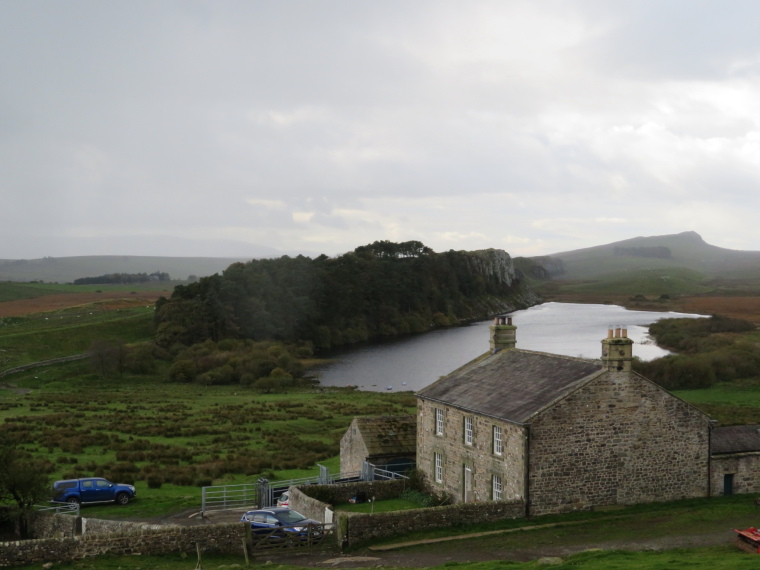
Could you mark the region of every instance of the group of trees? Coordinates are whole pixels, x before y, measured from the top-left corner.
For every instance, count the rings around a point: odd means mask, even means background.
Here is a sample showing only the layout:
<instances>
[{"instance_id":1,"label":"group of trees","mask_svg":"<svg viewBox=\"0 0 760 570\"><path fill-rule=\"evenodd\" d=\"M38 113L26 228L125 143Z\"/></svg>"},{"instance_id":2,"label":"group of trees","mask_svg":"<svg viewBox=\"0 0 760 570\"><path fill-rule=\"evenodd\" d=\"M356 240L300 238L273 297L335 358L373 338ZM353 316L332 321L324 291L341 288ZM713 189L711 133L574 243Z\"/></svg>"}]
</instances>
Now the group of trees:
<instances>
[{"instance_id":1,"label":"group of trees","mask_svg":"<svg viewBox=\"0 0 760 570\"><path fill-rule=\"evenodd\" d=\"M118 284L129 284L162 281L170 281L172 277L167 273L157 271L149 274L145 273L127 274L129 273L117 273L109 274L93 277L87 277L75 279L72 284L76 285Z\"/></svg>"},{"instance_id":2,"label":"group of trees","mask_svg":"<svg viewBox=\"0 0 760 570\"><path fill-rule=\"evenodd\" d=\"M242 338L255 340L274 339L287 342L310 341L318 349L404 333L425 331L433 327L454 324L463 319L485 316L498 310L498 304L514 295L517 285L486 269L488 264L478 262L476 253L450 251L438 254L417 241L399 243L380 241L334 258L323 255L313 259L304 256L257 260L233 264L220 275L205 277L195 283L177 286L170 299L159 299L156 308L156 343L168 348L178 343L187 346L207 340L219 341L228 338Z\"/></svg>"},{"instance_id":3,"label":"group of trees","mask_svg":"<svg viewBox=\"0 0 760 570\"><path fill-rule=\"evenodd\" d=\"M291 387L303 376L303 368L299 358L311 356L311 350L304 346L297 349L272 342L256 342L248 340L225 339L217 343L210 340L188 347L176 355L167 375L168 382L191 382L207 385L239 384L267 393Z\"/></svg>"},{"instance_id":4,"label":"group of trees","mask_svg":"<svg viewBox=\"0 0 760 570\"><path fill-rule=\"evenodd\" d=\"M718 382L726 382L741 378L760 376L760 355L754 345L736 338L735 334L756 330L755 325L749 321L721 316L714 316L704 319L663 319L651 325L649 332L659 345L679 352L653 361L634 361L635 370L669 390L707 388Z\"/></svg>"}]
</instances>

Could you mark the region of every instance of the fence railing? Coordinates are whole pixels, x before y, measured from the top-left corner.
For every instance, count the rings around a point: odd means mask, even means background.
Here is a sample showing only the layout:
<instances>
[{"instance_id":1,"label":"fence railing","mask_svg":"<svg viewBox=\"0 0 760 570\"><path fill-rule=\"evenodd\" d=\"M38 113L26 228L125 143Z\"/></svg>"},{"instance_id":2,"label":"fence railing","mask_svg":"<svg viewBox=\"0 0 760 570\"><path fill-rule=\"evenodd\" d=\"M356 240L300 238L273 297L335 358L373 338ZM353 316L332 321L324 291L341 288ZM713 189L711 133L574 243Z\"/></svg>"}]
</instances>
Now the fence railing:
<instances>
[{"instance_id":1,"label":"fence railing","mask_svg":"<svg viewBox=\"0 0 760 570\"><path fill-rule=\"evenodd\" d=\"M202 495L201 516L205 516L206 512L236 509L268 508L275 505L278 497L291 486L315 484L334 484L358 481L376 481L407 478L404 475L377 467L365 461L361 471L345 473L341 473L332 477L325 466L319 465L320 471L319 475L311 477L273 482L261 478L256 483L202 487Z\"/></svg>"},{"instance_id":2,"label":"fence railing","mask_svg":"<svg viewBox=\"0 0 760 570\"><path fill-rule=\"evenodd\" d=\"M34 509L40 512L51 512L57 514L68 514L78 516L80 513L80 507L79 503L54 503L49 505L35 505Z\"/></svg>"}]
</instances>

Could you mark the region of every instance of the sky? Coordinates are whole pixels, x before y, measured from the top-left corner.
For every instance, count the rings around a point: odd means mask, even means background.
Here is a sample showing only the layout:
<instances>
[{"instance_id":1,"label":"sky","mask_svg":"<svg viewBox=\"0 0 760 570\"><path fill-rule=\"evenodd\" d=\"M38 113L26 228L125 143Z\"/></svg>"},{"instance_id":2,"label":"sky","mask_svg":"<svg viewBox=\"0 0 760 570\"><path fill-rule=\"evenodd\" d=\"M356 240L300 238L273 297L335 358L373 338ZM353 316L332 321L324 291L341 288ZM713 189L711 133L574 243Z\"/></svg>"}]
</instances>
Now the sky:
<instances>
[{"instance_id":1,"label":"sky","mask_svg":"<svg viewBox=\"0 0 760 570\"><path fill-rule=\"evenodd\" d=\"M696 231L710 244L733 249L760 250L760 39L760 3L754 1L652 0L492 0L129 0L0 0L0 259L12 259L90 255L129 255L255 257L283 254L336 255L377 240L420 241L436 251L500 248L515 256L545 255L637 237Z\"/></svg>"}]
</instances>

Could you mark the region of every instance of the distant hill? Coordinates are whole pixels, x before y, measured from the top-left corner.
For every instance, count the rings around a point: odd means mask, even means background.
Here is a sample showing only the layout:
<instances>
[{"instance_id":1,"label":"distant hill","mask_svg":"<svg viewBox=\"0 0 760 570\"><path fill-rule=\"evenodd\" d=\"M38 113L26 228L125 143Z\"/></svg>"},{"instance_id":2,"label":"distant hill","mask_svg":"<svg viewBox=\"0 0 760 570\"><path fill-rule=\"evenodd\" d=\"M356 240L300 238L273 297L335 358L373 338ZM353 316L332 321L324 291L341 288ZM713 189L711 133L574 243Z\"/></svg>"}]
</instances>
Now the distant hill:
<instances>
[{"instance_id":1,"label":"distant hill","mask_svg":"<svg viewBox=\"0 0 760 570\"><path fill-rule=\"evenodd\" d=\"M185 280L190 276L202 277L220 273L233 263L250 261L250 258L198 257L112 256L78 256L74 257L46 257L41 259L21 260L0 260L0 281L42 281L50 283L70 283L79 278L92 277L116 273L125 273L129 274L163 272L168 273L173 280Z\"/></svg>"},{"instance_id":2,"label":"distant hill","mask_svg":"<svg viewBox=\"0 0 760 570\"><path fill-rule=\"evenodd\" d=\"M697 232L689 231L683 233L659 236L639 237L603 245L528 259L537 267L536 272L541 272L541 267L546 269L545 275L534 275L569 280L597 279L603 276L608 277L641 270L655 270L676 268L689 270L701 274L706 278L741 279L760 279L760 251L741 251L722 248L707 244Z\"/></svg>"}]
</instances>

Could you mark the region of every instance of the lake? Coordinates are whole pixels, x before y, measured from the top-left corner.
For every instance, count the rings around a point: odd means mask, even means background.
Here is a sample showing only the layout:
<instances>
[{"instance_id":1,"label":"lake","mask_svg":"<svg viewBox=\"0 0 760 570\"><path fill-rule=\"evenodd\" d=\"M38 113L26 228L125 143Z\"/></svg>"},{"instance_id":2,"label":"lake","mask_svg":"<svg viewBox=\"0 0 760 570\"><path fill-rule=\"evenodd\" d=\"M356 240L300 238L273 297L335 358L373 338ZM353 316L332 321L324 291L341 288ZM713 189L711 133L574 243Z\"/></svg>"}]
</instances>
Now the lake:
<instances>
[{"instance_id":1,"label":"lake","mask_svg":"<svg viewBox=\"0 0 760 570\"><path fill-rule=\"evenodd\" d=\"M360 390L383 391L418 390L489 350L489 329L492 319L465 326L443 329L375 344L352 347L333 352L328 356L335 361L315 369L320 382L324 386L357 386ZM517 348L595 359L601 357L601 340L606 337L609 326L627 326L629 338L634 339L633 355L646 361L663 356L669 353L656 346L648 336L648 326L659 319L681 317L698 318L704 315L663 312L631 311L616 305L547 303L512 313L513 323L517 328Z\"/></svg>"}]
</instances>

